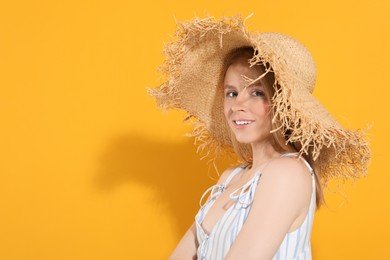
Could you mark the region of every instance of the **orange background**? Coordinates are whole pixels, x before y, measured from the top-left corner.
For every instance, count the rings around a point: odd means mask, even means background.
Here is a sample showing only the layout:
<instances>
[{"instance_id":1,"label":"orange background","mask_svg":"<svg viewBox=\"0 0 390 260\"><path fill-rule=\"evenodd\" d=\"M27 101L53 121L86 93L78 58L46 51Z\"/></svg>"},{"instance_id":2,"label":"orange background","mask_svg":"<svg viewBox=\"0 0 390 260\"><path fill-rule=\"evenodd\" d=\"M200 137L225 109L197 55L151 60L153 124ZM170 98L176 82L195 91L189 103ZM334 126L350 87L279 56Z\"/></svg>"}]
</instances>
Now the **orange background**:
<instances>
[{"instance_id":1,"label":"orange background","mask_svg":"<svg viewBox=\"0 0 390 260\"><path fill-rule=\"evenodd\" d=\"M175 28L174 16L179 20L191 19L196 15L203 17L206 12L215 16L255 13L248 23L250 30L284 32L303 42L313 54L318 66L318 80L314 94L345 127L356 128L372 125L370 136L373 156L367 177L357 182L348 182L338 191L327 192L328 205L316 213L312 242L314 259L390 259L389 238L390 200L388 156L390 122L388 75L390 54L390 2L385 0L375 1L227 1L98 1L0 1L0 259L81 259L165 259L193 220L201 194L212 183L216 173L205 160L199 161L192 139L183 135L192 128L180 122L185 114L173 111L163 117L144 88L159 85L156 68L162 61L162 43L168 41Z\"/></svg>"}]
</instances>

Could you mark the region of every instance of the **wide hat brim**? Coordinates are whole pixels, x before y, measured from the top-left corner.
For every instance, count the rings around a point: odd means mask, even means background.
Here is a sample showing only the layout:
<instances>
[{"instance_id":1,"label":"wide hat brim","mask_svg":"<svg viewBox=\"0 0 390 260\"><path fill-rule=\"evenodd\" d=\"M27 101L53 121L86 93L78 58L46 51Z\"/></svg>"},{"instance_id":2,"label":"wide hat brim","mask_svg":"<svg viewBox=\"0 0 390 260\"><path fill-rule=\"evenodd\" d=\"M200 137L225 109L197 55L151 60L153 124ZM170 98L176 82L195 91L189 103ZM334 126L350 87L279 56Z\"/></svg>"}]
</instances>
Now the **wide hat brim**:
<instances>
[{"instance_id":1,"label":"wide hat brim","mask_svg":"<svg viewBox=\"0 0 390 260\"><path fill-rule=\"evenodd\" d=\"M312 153L312 157L317 160L321 174L320 178L325 182L332 177L356 178L365 174L370 156L370 150L361 130L353 131L344 129L329 113L312 94L316 78L315 64L308 50L300 43L289 36L278 33L250 33L245 29L244 20L240 17L225 17L219 20L212 17L202 19L195 19L191 21L179 23L174 39L164 46L165 61L160 69L164 76L164 82L159 87L149 89L150 94L155 97L161 109L178 109L186 111L190 117L195 118L195 127L192 133L200 149L214 157L224 152L232 152L232 143L230 131L223 113L223 81L226 55L236 48L252 46L255 50L255 56L250 61L251 65L262 63L271 68L275 76L275 86L279 86L272 100L274 114L273 121L278 121L280 126L272 131L280 131L284 134L288 132L288 142L299 142L302 146L299 153L304 154ZM251 156L251 149L243 144L242 149Z\"/></svg>"}]
</instances>

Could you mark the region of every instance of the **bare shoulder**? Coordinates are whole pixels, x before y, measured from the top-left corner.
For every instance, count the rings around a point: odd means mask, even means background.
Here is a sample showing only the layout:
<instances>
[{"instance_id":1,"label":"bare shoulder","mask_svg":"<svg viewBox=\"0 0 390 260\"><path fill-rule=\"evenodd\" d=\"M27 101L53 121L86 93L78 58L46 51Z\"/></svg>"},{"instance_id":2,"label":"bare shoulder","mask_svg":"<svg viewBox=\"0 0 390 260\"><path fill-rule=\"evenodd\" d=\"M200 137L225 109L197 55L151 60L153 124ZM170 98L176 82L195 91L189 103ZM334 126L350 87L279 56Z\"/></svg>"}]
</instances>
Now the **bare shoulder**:
<instances>
[{"instance_id":1,"label":"bare shoulder","mask_svg":"<svg viewBox=\"0 0 390 260\"><path fill-rule=\"evenodd\" d=\"M309 169L302 160L295 157L281 157L272 160L262 171L261 180L258 185L261 186L259 196L274 197L280 195L280 198L284 197L290 201L296 200L301 205L306 205L311 196L312 190L312 177Z\"/></svg>"},{"instance_id":2,"label":"bare shoulder","mask_svg":"<svg viewBox=\"0 0 390 260\"><path fill-rule=\"evenodd\" d=\"M302 192L299 194L311 193L311 187L312 179L311 174L309 169L302 160L295 157L278 157L269 162L269 163L262 172L262 180L260 183L264 182L266 183L270 182L273 185L277 185L284 188L288 190L295 190L308 191L303 193Z\"/></svg>"},{"instance_id":3,"label":"bare shoulder","mask_svg":"<svg viewBox=\"0 0 390 260\"><path fill-rule=\"evenodd\" d=\"M220 175L218 182L218 184L220 184L226 181L228 177L232 174L233 171L239 167L241 166L233 166L228 168Z\"/></svg>"}]
</instances>

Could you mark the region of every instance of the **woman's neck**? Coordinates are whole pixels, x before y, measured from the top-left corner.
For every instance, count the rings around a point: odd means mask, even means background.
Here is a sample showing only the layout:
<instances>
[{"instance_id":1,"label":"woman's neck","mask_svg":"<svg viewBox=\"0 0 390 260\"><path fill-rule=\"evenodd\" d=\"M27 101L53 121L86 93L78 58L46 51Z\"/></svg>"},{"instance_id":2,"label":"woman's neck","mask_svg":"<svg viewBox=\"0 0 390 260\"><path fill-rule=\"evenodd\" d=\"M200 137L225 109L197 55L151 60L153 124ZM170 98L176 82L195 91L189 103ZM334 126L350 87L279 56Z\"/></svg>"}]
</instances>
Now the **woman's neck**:
<instances>
[{"instance_id":1,"label":"woman's neck","mask_svg":"<svg viewBox=\"0 0 390 260\"><path fill-rule=\"evenodd\" d=\"M280 156L280 154L274 147L270 142L262 142L260 143L255 143L251 144L252 148L252 152L253 158L252 168L256 167L263 164L273 158L276 157Z\"/></svg>"}]
</instances>

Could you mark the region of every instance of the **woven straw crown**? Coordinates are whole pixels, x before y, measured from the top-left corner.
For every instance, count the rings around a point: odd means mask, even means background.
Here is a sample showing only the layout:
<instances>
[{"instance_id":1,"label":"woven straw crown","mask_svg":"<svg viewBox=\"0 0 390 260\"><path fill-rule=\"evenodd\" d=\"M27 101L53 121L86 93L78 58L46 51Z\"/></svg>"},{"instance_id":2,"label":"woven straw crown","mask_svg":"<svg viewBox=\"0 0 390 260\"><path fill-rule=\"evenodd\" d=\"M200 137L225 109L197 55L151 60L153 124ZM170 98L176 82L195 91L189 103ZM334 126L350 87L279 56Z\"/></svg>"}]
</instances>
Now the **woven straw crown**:
<instances>
[{"instance_id":1,"label":"woven straw crown","mask_svg":"<svg viewBox=\"0 0 390 260\"><path fill-rule=\"evenodd\" d=\"M355 178L365 174L370 156L370 151L362 133L358 131L350 131L343 128L336 122L328 112L312 95L316 79L316 72L315 63L309 51L300 43L289 36L278 33L248 33L244 25L244 20L239 17L225 17L219 20L212 17L179 23L175 38L165 46L165 62L160 68L165 77L165 82L157 88L149 89L150 94L155 97L161 109L178 109L186 111L189 116L196 119L193 135L200 148L208 153L215 152L214 157L222 152L232 150L232 142L230 132L223 113L223 81L225 66L225 58L234 49L251 46L255 51L255 56L248 62L252 65L261 63L274 73L275 79L274 85L276 92L272 99L274 115L273 122L279 122L280 127L272 131L280 131L284 134L288 133L288 142L299 142L302 147L299 152L301 155L311 153L321 169L321 179L325 182L331 177ZM244 146L249 158L251 152L250 147Z\"/></svg>"}]
</instances>

